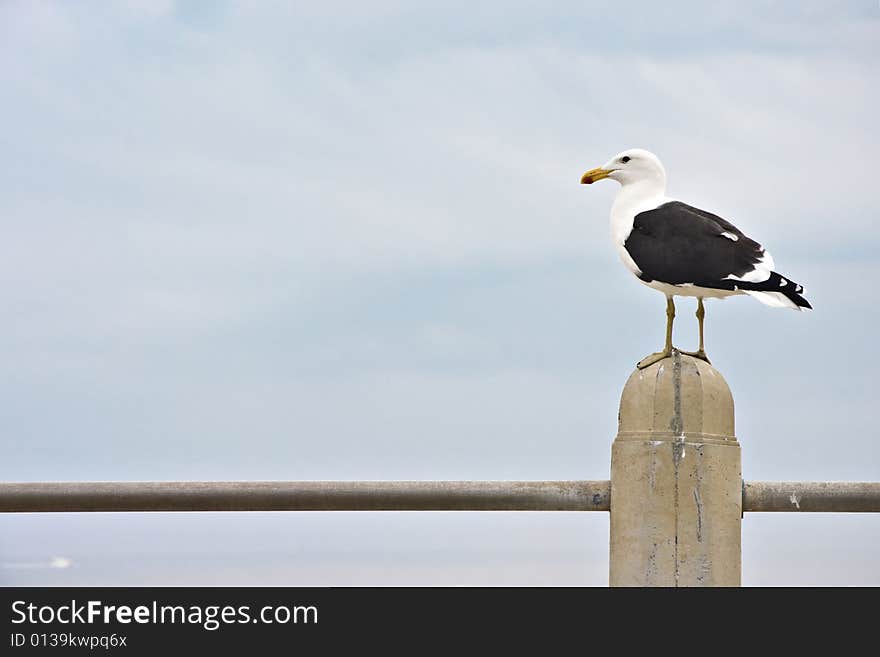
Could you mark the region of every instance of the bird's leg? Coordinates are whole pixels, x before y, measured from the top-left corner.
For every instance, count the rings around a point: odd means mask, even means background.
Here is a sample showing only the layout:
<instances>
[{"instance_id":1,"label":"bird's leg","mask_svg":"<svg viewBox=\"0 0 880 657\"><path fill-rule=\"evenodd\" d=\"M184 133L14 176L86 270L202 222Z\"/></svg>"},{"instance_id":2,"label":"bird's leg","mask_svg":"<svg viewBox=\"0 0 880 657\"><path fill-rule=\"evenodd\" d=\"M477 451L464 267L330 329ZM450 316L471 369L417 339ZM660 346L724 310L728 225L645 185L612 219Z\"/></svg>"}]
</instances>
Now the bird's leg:
<instances>
[{"instance_id":1,"label":"bird's leg","mask_svg":"<svg viewBox=\"0 0 880 657\"><path fill-rule=\"evenodd\" d=\"M696 316L698 320L699 330L699 347L697 352L681 352L681 353L701 359L708 363L710 363L704 348L704 322L705 312L703 300L702 298L698 298L698 302Z\"/></svg>"},{"instance_id":2,"label":"bird's leg","mask_svg":"<svg viewBox=\"0 0 880 657\"><path fill-rule=\"evenodd\" d=\"M675 315L675 308L673 299L670 295L667 299L667 307L666 311L667 319L665 345L663 351L652 354L639 361L636 368L643 369L659 361L672 355L672 338L673 322Z\"/></svg>"}]
</instances>

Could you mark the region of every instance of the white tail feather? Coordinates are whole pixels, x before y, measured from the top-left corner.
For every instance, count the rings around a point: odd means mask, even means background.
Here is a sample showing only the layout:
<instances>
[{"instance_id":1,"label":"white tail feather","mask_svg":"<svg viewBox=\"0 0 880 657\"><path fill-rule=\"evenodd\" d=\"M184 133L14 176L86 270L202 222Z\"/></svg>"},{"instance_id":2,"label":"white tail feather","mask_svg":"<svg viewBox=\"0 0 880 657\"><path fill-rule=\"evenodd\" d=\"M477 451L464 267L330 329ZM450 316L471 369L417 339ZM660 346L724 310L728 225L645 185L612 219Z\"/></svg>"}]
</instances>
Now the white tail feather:
<instances>
[{"instance_id":1,"label":"white tail feather","mask_svg":"<svg viewBox=\"0 0 880 657\"><path fill-rule=\"evenodd\" d=\"M802 310L799 306L783 294L779 292L774 292L747 290L742 291L768 306L784 308L791 308L799 311Z\"/></svg>"}]
</instances>

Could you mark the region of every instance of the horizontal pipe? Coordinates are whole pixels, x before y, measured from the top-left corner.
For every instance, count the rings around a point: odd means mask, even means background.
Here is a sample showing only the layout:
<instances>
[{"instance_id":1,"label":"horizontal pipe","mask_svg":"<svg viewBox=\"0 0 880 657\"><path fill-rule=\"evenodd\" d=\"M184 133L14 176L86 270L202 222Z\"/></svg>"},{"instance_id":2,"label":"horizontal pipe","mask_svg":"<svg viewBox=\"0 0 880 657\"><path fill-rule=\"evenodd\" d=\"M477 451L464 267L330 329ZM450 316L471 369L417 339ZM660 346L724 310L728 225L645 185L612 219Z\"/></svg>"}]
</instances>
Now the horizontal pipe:
<instances>
[{"instance_id":1,"label":"horizontal pipe","mask_svg":"<svg viewBox=\"0 0 880 657\"><path fill-rule=\"evenodd\" d=\"M610 481L269 481L265 482L90 482L0 483L0 512L108 512L235 511L409 511L413 510L534 511L609 511Z\"/></svg>"},{"instance_id":2,"label":"horizontal pipe","mask_svg":"<svg viewBox=\"0 0 880 657\"><path fill-rule=\"evenodd\" d=\"M743 510L747 512L880 512L880 482L743 482Z\"/></svg>"},{"instance_id":3,"label":"horizontal pipe","mask_svg":"<svg viewBox=\"0 0 880 657\"><path fill-rule=\"evenodd\" d=\"M279 482L82 482L0 483L0 512L50 512L239 511L412 511L416 510L527 511L610 511L610 481L311 481ZM880 482L743 482L743 511L750 512L880 512Z\"/></svg>"}]
</instances>

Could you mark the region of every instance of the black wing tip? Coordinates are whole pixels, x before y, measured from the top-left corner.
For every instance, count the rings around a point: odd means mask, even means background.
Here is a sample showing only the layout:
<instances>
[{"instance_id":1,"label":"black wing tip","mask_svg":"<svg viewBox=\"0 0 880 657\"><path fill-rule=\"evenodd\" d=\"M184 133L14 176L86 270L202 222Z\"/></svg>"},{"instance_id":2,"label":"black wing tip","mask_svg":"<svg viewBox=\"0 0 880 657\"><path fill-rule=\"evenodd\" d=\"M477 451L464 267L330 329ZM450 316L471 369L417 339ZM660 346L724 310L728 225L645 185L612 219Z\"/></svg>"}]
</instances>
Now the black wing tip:
<instances>
[{"instance_id":1,"label":"black wing tip","mask_svg":"<svg viewBox=\"0 0 880 657\"><path fill-rule=\"evenodd\" d=\"M795 294L787 294L786 296L790 299L797 305L799 310L813 310L812 305L803 297L799 295Z\"/></svg>"},{"instance_id":2,"label":"black wing tip","mask_svg":"<svg viewBox=\"0 0 880 657\"><path fill-rule=\"evenodd\" d=\"M786 279L775 272L772 272L782 280L786 280L787 284L783 286L778 290L781 292L797 306L799 310L804 309L812 310L813 308L807 299L801 294L804 290L803 286L787 279Z\"/></svg>"},{"instance_id":3,"label":"black wing tip","mask_svg":"<svg viewBox=\"0 0 880 657\"><path fill-rule=\"evenodd\" d=\"M793 303L794 303L798 310L813 310L812 306L802 294L804 290L803 286L794 282L790 279L781 275L777 272L772 272L767 280L759 282L736 282L741 289L781 293Z\"/></svg>"}]
</instances>

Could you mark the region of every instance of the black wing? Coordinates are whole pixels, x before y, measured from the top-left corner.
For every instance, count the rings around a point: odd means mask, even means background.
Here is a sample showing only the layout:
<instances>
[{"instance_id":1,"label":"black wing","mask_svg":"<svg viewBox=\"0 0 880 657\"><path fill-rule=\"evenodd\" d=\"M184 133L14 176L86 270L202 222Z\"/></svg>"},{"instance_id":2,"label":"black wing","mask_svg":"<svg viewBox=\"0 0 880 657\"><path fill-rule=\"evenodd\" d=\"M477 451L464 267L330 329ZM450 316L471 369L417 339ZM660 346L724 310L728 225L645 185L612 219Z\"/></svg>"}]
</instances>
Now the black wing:
<instances>
[{"instance_id":1,"label":"black wing","mask_svg":"<svg viewBox=\"0 0 880 657\"><path fill-rule=\"evenodd\" d=\"M640 278L647 282L654 280L671 284L687 283L710 288L733 289L734 281L724 279L730 275L741 276L753 270L764 254L763 248L733 225L720 217L678 201L674 201L635 215L633 229L623 245L641 271Z\"/></svg>"}]
</instances>

